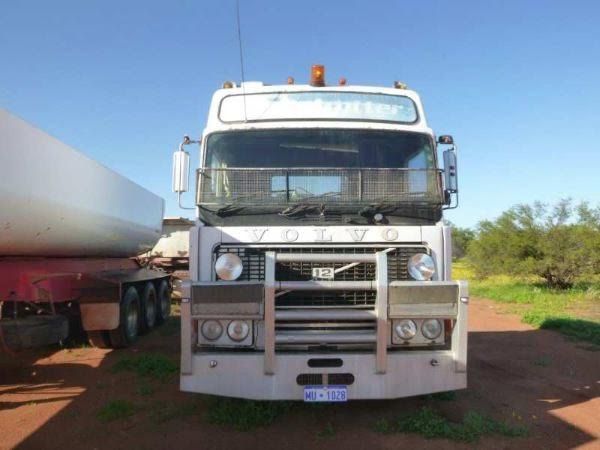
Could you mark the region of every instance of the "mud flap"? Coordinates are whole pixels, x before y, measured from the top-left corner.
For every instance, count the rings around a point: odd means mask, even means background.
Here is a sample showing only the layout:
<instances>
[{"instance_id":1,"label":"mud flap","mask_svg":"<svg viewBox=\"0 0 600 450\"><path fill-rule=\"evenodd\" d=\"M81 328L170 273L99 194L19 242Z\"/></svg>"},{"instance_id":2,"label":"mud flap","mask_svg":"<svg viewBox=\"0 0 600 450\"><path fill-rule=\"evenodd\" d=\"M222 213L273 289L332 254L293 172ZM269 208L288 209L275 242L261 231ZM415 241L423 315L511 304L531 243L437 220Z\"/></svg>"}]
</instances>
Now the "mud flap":
<instances>
[{"instance_id":1,"label":"mud flap","mask_svg":"<svg viewBox=\"0 0 600 450\"><path fill-rule=\"evenodd\" d=\"M87 331L114 330L119 326L120 311L119 307L119 303L81 303L80 305L81 319L84 330Z\"/></svg>"}]
</instances>

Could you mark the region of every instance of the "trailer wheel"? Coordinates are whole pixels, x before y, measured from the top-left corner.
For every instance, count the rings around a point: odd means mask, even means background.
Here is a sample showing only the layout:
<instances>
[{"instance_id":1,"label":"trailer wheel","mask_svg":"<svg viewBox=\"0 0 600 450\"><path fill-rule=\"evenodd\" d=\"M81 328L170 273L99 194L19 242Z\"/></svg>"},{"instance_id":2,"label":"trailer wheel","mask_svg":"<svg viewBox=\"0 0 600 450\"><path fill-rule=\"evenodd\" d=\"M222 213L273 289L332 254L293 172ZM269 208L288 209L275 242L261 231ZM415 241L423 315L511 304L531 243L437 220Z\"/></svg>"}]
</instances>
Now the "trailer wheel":
<instances>
[{"instance_id":1,"label":"trailer wheel","mask_svg":"<svg viewBox=\"0 0 600 450\"><path fill-rule=\"evenodd\" d=\"M87 331L88 340L90 344L94 347L103 349L111 347L111 343L107 331Z\"/></svg>"},{"instance_id":2,"label":"trailer wheel","mask_svg":"<svg viewBox=\"0 0 600 450\"><path fill-rule=\"evenodd\" d=\"M152 282L148 282L145 286L141 299L141 309L142 315L140 323L142 332L146 332L153 328L156 324L158 302L156 290Z\"/></svg>"},{"instance_id":3,"label":"trailer wheel","mask_svg":"<svg viewBox=\"0 0 600 450\"><path fill-rule=\"evenodd\" d=\"M140 323L140 300L137 290L133 287L129 287L125 293L120 304L120 317L119 326L115 329L108 332L112 346L115 348L122 348L127 347L136 341L139 333Z\"/></svg>"},{"instance_id":4,"label":"trailer wheel","mask_svg":"<svg viewBox=\"0 0 600 450\"><path fill-rule=\"evenodd\" d=\"M157 311L157 323L163 323L169 318L171 311L171 290L169 284L166 280L161 280L158 290L158 303L159 307Z\"/></svg>"}]
</instances>

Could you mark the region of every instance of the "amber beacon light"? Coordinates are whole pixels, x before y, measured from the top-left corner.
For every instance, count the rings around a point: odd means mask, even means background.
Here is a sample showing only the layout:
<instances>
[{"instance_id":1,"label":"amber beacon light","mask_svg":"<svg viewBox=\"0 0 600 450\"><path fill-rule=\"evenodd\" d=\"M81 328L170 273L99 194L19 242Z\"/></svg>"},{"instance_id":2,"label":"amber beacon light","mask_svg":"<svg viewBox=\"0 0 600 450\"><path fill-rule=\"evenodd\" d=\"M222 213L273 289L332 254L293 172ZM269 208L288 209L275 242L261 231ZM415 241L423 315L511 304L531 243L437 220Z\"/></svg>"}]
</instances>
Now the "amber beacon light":
<instances>
[{"instance_id":1,"label":"amber beacon light","mask_svg":"<svg viewBox=\"0 0 600 450\"><path fill-rule=\"evenodd\" d=\"M311 86L321 87L325 86L325 69L324 65L313 65L311 69Z\"/></svg>"}]
</instances>

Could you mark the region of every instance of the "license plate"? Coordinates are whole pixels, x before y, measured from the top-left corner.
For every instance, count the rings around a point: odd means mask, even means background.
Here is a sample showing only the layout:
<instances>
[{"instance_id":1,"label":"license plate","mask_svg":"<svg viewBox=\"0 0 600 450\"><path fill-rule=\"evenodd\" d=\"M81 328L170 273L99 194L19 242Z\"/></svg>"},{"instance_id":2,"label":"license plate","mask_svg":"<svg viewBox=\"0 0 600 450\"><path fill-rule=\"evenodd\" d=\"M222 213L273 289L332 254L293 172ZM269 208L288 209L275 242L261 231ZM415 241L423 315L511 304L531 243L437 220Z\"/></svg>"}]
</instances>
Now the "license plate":
<instances>
[{"instance_id":1,"label":"license plate","mask_svg":"<svg viewBox=\"0 0 600 450\"><path fill-rule=\"evenodd\" d=\"M346 402L348 399L346 386L306 386L304 389L304 402Z\"/></svg>"},{"instance_id":2,"label":"license plate","mask_svg":"<svg viewBox=\"0 0 600 450\"><path fill-rule=\"evenodd\" d=\"M334 279L334 268L332 267L321 267L317 268L313 268L312 271L312 277L315 279Z\"/></svg>"}]
</instances>

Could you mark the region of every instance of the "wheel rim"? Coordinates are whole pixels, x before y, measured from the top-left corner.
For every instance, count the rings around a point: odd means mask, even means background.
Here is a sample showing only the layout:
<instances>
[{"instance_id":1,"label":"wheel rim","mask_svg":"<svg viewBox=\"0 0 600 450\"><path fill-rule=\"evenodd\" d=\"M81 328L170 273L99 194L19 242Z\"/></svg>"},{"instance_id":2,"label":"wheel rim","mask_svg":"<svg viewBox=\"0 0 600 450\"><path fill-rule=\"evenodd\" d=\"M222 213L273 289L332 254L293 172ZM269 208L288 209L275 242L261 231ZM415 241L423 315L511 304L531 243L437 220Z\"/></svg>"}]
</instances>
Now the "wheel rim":
<instances>
[{"instance_id":1,"label":"wheel rim","mask_svg":"<svg viewBox=\"0 0 600 450\"><path fill-rule=\"evenodd\" d=\"M137 336L139 319L138 314L138 306L134 303L130 303L127 313L127 333L129 338L134 338Z\"/></svg>"}]
</instances>

